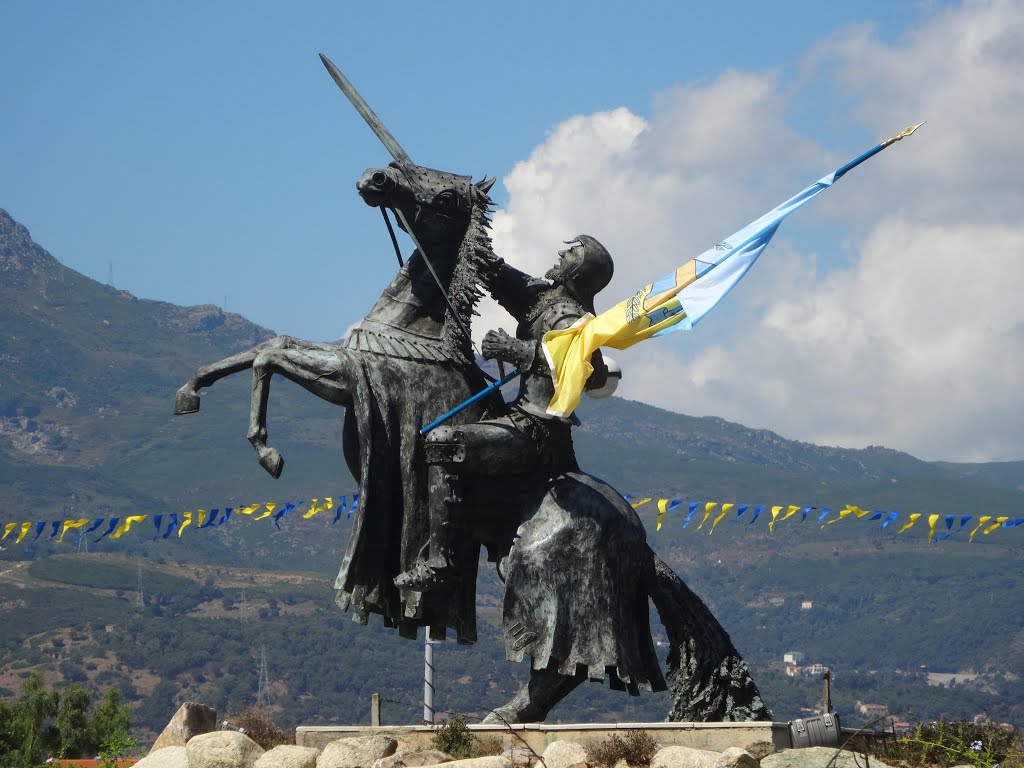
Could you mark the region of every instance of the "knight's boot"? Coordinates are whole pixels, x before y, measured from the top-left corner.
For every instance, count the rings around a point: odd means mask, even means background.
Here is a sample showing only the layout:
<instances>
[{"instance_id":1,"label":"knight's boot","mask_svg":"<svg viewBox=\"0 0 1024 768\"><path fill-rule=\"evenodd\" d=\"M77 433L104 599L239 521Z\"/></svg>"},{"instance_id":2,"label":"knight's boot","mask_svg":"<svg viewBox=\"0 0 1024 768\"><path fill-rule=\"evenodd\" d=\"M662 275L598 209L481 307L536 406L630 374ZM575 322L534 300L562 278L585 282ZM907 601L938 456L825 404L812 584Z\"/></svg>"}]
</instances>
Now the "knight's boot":
<instances>
[{"instance_id":1,"label":"knight's boot","mask_svg":"<svg viewBox=\"0 0 1024 768\"><path fill-rule=\"evenodd\" d=\"M200 397L191 384L186 384L177 391L175 401L174 415L183 415L197 412L200 408Z\"/></svg>"},{"instance_id":2,"label":"knight's boot","mask_svg":"<svg viewBox=\"0 0 1024 768\"><path fill-rule=\"evenodd\" d=\"M464 460L465 450L461 444L444 442L435 438L427 443L427 459L432 477L430 485L430 530L425 556L421 555L411 568L395 577L394 582L397 587L419 592L426 592L447 588L458 578L458 565L455 552L457 529L463 510L463 495L462 480L454 465ZM452 437L457 440L462 436L453 430Z\"/></svg>"}]
</instances>

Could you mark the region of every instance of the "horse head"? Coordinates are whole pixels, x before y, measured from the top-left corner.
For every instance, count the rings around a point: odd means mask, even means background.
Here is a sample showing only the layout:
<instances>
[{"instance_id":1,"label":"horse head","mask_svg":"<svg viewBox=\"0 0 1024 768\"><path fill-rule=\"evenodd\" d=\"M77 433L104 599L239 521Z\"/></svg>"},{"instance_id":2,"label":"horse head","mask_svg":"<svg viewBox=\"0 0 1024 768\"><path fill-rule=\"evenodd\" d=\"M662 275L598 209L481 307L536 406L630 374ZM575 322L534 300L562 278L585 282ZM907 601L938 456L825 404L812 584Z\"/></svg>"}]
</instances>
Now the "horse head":
<instances>
[{"instance_id":1,"label":"horse head","mask_svg":"<svg viewBox=\"0 0 1024 768\"><path fill-rule=\"evenodd\" d=\"M357 191L366 203L373 207L389 208L402 213L398 217L399 225L404 231L406 222L413 228L415 239L431 252L443 253L457 248L465 236L475 213L487 210L490 200L487 194L494 183L494 179L486 179L474 184L470 177L416 165L408 162L393 162L386 168L372 168L365 171L356 184Z\"/></svg>"}]
</instances>

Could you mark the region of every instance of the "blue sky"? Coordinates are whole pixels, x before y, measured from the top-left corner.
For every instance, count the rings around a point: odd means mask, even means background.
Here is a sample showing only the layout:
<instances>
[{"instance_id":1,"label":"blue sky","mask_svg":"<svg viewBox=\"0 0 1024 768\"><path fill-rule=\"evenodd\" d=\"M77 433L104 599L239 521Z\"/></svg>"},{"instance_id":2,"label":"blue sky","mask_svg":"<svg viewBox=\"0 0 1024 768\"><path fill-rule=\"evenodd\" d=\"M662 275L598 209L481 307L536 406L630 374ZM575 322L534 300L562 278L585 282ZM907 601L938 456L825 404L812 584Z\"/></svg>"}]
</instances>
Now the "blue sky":
<instances>
[{"instance_id":1,"label":"blue sky","mask_svg":"<svg viewBox=\"0 0 1024 768\"><path fill-rule=\"evenodd\" d=\"M933 459L1015 459L1024 457L1017 363L1024 317L990 292L1017 286L1024 275L1014 266L991 284L927 283L919 271L956 263L961 242L1009 263L1022 233L1012 212L1023 196L1010 168L1019 167L1021 14L1016 3L651 3L629 8L614 3L300 3L42 3L6 1L0 67L4 80L0 125L0 204L63 263L103 282L112 263L115 285L141 297L183 304L216 303L282 333L323 341L337 338L364 313L394 272L394 257L380 217L357 198L353 184L363 169L390 159L325 73L316 55L323 51L349 76L416 162L458 172L498 176L495 242L504 258L533 272L542 272L558 241L585 230L605 241L617 257L617 279L598 301L599 310L744 224L794 192L910 122L931 121L918 135L873 160L787 223L748 279L699 329L624 355L623 395L695 415L717 415L800 439L856 447L881 443ZM475 332L506 320L487 309ZM888 267L882 293L869 279ZM910 255L894 262L893 242Z\"/></svg>"}]
</instances>

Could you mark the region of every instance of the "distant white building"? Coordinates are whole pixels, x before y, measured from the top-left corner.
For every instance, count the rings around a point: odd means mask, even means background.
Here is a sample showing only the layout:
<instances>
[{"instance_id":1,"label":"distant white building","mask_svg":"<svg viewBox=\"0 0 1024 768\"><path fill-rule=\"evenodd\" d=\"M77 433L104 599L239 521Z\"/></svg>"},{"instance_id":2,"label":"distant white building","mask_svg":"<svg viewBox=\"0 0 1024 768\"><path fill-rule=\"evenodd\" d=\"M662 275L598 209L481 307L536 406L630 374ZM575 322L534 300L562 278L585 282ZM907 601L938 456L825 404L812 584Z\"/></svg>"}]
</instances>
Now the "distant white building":
<instances>
[{"instance_id":1,"label":"distant white building","mask_svg":"<svg viewBox=\"0 0 1024 768\"><path fill-rule=\"evenodd\" d=\"M784 663L795 665L799 665L804 660L805 656L804 652L794 651L789 651L784 654L783 659Z\"/></svg>"},{"instance_id":2,"label":"distant white building","mask_svg":"<svg viewBox=\"0 0 1024 768\"><path fill-rule=\"evenodd\" d=\"M800 606L801 610L811 610L813 607L813 600L803 600Z\"/></svg>"},{"instance_id":3,"label":"distant white building","mask_svg":"<svg viewBox=\"0 0 1024 768\"><path fill-rule=\"evenodd\" d=\"M825 673L830 671L827 666L819 663L813 663L805 666L801 668L802 673L806 675L822 675Z\"/></svg>"},{"instance_id":4,"label":"distant white building","mask_svg":"<svg viewBox=\"0 0 1024 768\"><path fill-rule=\"evenodd\" d=\"M887 705L876 703L867 703L857 701L856 706L857 712L870 720L881 718L887 716L889 712Z\"/></svg>"}]
</instances>

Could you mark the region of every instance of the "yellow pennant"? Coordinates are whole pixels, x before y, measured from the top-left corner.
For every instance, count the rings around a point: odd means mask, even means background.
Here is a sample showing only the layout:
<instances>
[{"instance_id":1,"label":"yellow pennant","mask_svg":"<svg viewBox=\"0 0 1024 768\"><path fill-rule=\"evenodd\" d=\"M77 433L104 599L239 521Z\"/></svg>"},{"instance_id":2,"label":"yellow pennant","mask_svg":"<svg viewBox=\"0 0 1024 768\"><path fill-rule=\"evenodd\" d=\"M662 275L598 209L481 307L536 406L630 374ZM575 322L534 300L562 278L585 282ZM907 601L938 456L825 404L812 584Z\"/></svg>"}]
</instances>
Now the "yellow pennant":
<instances>
[{"instance_id":1,"label":"yellow pennant","mask_svg":"<svg viewBox=\"0 0 1024 768\"><path fill-rule=\"evenodd\" d=\"M266 508L265 512L257 517L252 518L255 520L261 520L271 516L272 512L276 508L276 504L272 503L268 503L264 505Z\"/></svg>"},{"instance_id":2,"label":"yellow pennant","mask_svg":"<svg viewBox=\"0 0 1024 768\"><path fill-rule=\"evenodd\" d=\"M932 514L928 516L929 529L928 544L932 543L933 538L935 534L936 528L937 523L941 516L937 514Z\"/></svg>"},{"instance_id":3,"label":"yellow pennant","mask_svg":"<svg viewBox=\"0 0 1024 768\"><path fill-rule=\"evenodd\" d=\"M57 539L57 543L62 543L64 537L68 530L75 528L80 528L85 526L90 521L87 519L81 519L77 520L64 520L61 532Z\"/></svg>"},{"instance_id":4,"label":"yellow pennant","mask_svg":"<svg viewBox=\"0 0 1024 768\"><path fill-rule=\"evenodd\" d=\"M969 542L973 542L973 540L977 532L990 520L992 516L986 515L978 517L978 525L972 531L969 536Z\"/></svg>"},{"instance_id":5,"label":"yellow pennant","mask_svg":"<svg viewBox=\"0 0 1024 768\"><path fill-rule=\"evenodd\" d=\"M914 526L918 520L921 516L921 513L911 513L909 516L909 522L901 528L897 533L900 534Z\"/></svg>"},{"instance_id":6,"label":"yellow pennant","mask_svg":"<svg viewBox=\"0 0 1024 768\"><path fill-rule=\"evenodd\" d=\"M631 502L632 509L636 509L641 506L649 502L652 498L644 498L635 502Z\"/></svg>"},{"instance_id":7,"label":"yellow pennant","mask_svg":"<svg viewBox=\"0 0 1024 768\"><path fill-rule=\"evenodd\" d=\"M720 514L715 518L709 532L709 536L713 533L718 523L726 516L728 512L734 508L735 504L731 503L726 503L722 505Z\"/></svg>"},{"instance_id":8,"label":"yellow pennant","mask_svg":"<svg viewBox=\"0 0 1024 768\"><path fill-rule=\"evenodd\" d=\"M698 526L699 531L708 519L712 511L718 506L718 502L707 502L705 505L705 509L703 518L701 522Z\"/></svg>"},{"instance_id":9,"label":"yellow pennant","mask_svg":"<svg viewBox=\"0 0 1024 768\"><path fill-rule=\"evenodd\" d=\"M304 519L309 519L316 515L333 507L333 503L331 498L327 497L323 506L317 507L318 498L313 498L309 510L301 517Z\"/></svg>"},{"instance_id":10,"label":"yellow pennant","mask_svg":"<svg viewBox=\"0 0 1024 768\"><path fill-rule=\"evenodd\" d=\"M192 522L192 517L193 513L190 511L183 512L181 525L179 526L177 534L179 539L182 536L184 529L188 527Z\"/></svg>"},{"instance_id":11,"label":"yellow pennant","mask_svg":"<svg viewBox=\"0 0 1024 768\"><path fill-rule=\"evenodd\" d=\"M5 540L10 534L18 525L17 523L11 522L5 525L4 533L2 537L0 537L0 541Z\"/></svg>"},{"instance_id":12,"label":"yellow pennant","mask_svg":"<svg viewBox=\"0 0 1024 768\"><path fill-rule=\"evenodd\" d=\"M663 520L666 514L669 500L664 498L657 501L657 505L659 512L656 522L656 531L661 531Z\"/></svg>"},{"instance_id":13,"label":"yellow pennant","mask_svg":"<svg viewBox=\"0 0 1024 768\"><path fill-rule=\"evenodd\" d=\"M208 515L207 511L203 509L199 509L196 513L196 523L197 527L202 526L206 521Z\"/></svg>"},{"instance_id":14,"label":"yellow pennant","mask_svg":"<svg viewBox=\"0 0 1024 768\"><path fill-rule=\"evenodd\" d=\"M146 520L148 516L146 515L127 516L124 521L120 524L113 534L112 533L110 539L118 539L130 530L131 526L134 522L140 522Z\"/></svg>"},{"instance_id":15,"label":"yellow pennant","mask_svg":"<svg viewBox=\"0 0 1024 768\"><path fill-rule=\"evenodd\" d=\"M25 537L29 531L32 525L32 522L25 522L21 524L21 528L20 533L16 540L15 539L15 544L20 543Z\"/></svg>"},{"instance_id":16,"label":"yellow pennant","mask_svg":"<svg viewBox=\"0 0 1024 768\"><path fill-rule=\"evenodd\" d=\"M1002 524L1008 520L1009 518L1005 516L1002 516L995 518L996 522L991 525L983 530L983 534L987 535L998 528L1002 526Z\"/></svg>"},{"instance_id":17,"label":"yellow pennant","mask_svg":"<svg viewBox=\"0 0 1024 768\"><path fill-rule=\"evenodd\" d=\"M776 506L772 506L771 511L772 519L769 523L768 528L770 533L773 533L774 525L782 509L782 506L778 505Z\"/></svg>"},{"instance_id":18,"label":"yellow pennant","mask_svg":"<svg viewBox=\"0 0 1024 768\"><path fill-rule=\"evenodd\" d=\"M822 530L826 526L837 522L855 513L858 508L848 504L846 507L838 512L838 517L828 521L821 526Z\"/></svg>"},{"instance_id":19,"label":"yellow pennant","mask_svg":"<svg viewBox=\"0 0 1024 768\"><path fill-rule=\"evenodd\" d=\"M245 507L235 510L235 513L250 516L262 506L261 504L252 504Z\"/></svg>"}]
</instances>

